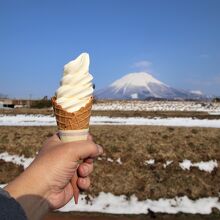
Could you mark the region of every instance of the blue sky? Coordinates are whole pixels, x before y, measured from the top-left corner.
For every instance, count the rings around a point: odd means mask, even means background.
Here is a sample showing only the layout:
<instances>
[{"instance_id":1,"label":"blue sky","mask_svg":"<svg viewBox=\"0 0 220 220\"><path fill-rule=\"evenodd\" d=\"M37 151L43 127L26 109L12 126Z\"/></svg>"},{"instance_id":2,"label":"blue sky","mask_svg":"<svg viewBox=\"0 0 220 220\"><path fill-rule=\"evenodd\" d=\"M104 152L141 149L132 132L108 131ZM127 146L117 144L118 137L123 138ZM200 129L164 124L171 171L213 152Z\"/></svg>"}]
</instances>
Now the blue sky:
<instances>
[{"instance_id":1,"label":"blue sky","mask_svg":"<svg viewBox=\"0 0 220 220\"><path fill-rule=\"evenodd\" d=\"M30 95L34 98L41 97L45 95L52 96L58 86L63 69L63 65L86 50L90 54L91 64L90 72L94 77L94 81L97 89L104 87L125 74L144 70L172 87L190 90L200 90L207 94L213 94L220 95L220 0L109 0L0 0L0 92L13 97L29 97Z\"/></svg>"}]
</instances>

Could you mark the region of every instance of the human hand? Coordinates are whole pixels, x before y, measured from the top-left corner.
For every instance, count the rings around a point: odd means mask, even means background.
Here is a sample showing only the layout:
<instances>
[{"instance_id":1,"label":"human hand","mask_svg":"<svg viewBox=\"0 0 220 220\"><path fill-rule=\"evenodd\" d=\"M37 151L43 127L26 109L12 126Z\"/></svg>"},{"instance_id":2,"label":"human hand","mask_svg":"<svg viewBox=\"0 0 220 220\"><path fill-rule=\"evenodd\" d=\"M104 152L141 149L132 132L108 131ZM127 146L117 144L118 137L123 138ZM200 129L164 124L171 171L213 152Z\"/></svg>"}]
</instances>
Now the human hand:
<instances>
[{"instance_id":1,"label":"human hand","mask_svg":"<svg viewBox=\"0 0 220 220\"><path fill-rule=\"evenodd\" d=\"M19 201L19 197L27 195L35 195L43 200L47 202L48 209L56 209L61 207L68 203L73 196L73 190L70 181L74 174L77 170L79 177L77 183L78 187L84 190L88 188L90 184L89 176L93 169L93 159L102 153L103 151L101 147L97 145L92 141L90 135L87 141L81 141L65 143L61 142L56 134L45 142L42 149L39 154L30 166L17 178L8 185L5 189L15 198ZM30 209L30 202L23 199L21 204L25 210L28 202L28 209ZM78 163L82 160L81 164Z\"/></svg>"},{"instance_id":2,"label":"human hand","mask_svg":"<svg viewBox=\"0 0 220 220\"><path fill-rule=\"evenodd\" d=\"M65 205L73 196L73 189L70 181L74 174L74 173L78 171L78 177L77 184L80 189L85 190L89 188L90 184L90 180L89 176L93 170L93 159L100 155L103 151L101 147L92 142L92 138L89 134L87 141L80 141L76 142L66 143L61 142L56 134L45 142L41 151L36 159L36 163L39 161L41 165L45 166L51 173L46 172L48 185L50 189L50 194L47 198L50 203L52 209L56 209L61 207ZM50 160L50 166L52 169L49 168L48 159ZM79 160L83 161L79 165ZM61 148L67 148L65 151ZM46 159L44 163L44 156ZM69 153L66 152L69 151Z\"/></svg>"}]
</instances>

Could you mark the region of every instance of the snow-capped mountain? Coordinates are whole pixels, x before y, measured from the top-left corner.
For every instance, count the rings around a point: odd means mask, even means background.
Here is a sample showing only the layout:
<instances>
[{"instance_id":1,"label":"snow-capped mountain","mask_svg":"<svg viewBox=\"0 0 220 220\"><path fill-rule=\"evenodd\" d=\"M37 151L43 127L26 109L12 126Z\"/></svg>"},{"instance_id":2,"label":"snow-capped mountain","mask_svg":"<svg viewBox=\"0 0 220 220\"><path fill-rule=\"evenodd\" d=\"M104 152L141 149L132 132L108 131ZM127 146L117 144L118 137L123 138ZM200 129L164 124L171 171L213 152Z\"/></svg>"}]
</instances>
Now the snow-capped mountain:
<instances>
[{"instance_id":1,"label":"snow-capped mountain","mask_svg":"<svg viewBox=\"0 0 220 220\"><path fill-rule=\"evenodd\" d=\"M117 80L107 87L96 91L94 96L98 99L145 99L152 98L173 99L198 99L202 97L202 95L194 92L190 92L173 88L160 81L156 79L151 75L145 72L139 72L137 73L132 73L128 74Z\"/></svg>"}]
</instances>

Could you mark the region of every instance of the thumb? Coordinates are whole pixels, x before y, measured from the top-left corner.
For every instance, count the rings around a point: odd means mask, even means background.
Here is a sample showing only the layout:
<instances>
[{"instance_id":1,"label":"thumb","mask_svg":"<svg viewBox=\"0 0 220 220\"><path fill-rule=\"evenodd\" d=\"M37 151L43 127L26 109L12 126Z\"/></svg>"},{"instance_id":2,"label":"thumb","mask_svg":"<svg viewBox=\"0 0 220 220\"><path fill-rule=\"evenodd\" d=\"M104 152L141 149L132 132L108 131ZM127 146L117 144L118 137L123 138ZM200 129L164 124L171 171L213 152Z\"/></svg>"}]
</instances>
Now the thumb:
<instances>
[{"instance_id":1,"label":"thumb","mask_svg":"<svg viewBox=\"0 0 220 220\"><path fill-rule=\"evenodd\" d=\"M71 156L74 157L75 160L83 160L87 158L93 158L98 156L102 154L103 152L103 148L99 145L98 145L91 141L87 140L86 141L82 141L72 142L67 143L71 153Z\"/></svg>"}]
</instances>

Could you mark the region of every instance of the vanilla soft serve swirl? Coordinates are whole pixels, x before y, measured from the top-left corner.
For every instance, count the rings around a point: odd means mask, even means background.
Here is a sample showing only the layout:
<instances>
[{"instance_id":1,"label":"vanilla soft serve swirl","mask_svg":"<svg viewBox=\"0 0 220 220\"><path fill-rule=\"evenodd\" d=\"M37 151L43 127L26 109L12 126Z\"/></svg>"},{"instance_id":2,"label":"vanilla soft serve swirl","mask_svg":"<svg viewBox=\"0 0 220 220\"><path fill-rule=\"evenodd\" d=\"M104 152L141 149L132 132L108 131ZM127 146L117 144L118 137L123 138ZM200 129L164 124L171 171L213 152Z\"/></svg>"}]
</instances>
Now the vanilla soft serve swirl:
<instances>
[{"instance_id":1,"label":"vanilla soft serve swirl","mask_svg":"<svg viewBox=\"0 0 220 220\"><path fill-rule=\"evenodd\" d=\"M64 66L64 70L63 77L60 83L60 86L56 93L57 100L56 100L58 104L62 106L62 108L69 112L74 112L79 110L80 108L85 106L89 101L93 93L93 86L92 81L93 77L92 76L89 72L89 65L90 61L89 58L89 54L83 52L80 56L75 59L76 60L71 61Z\"/></svg>"}]
</instances>

